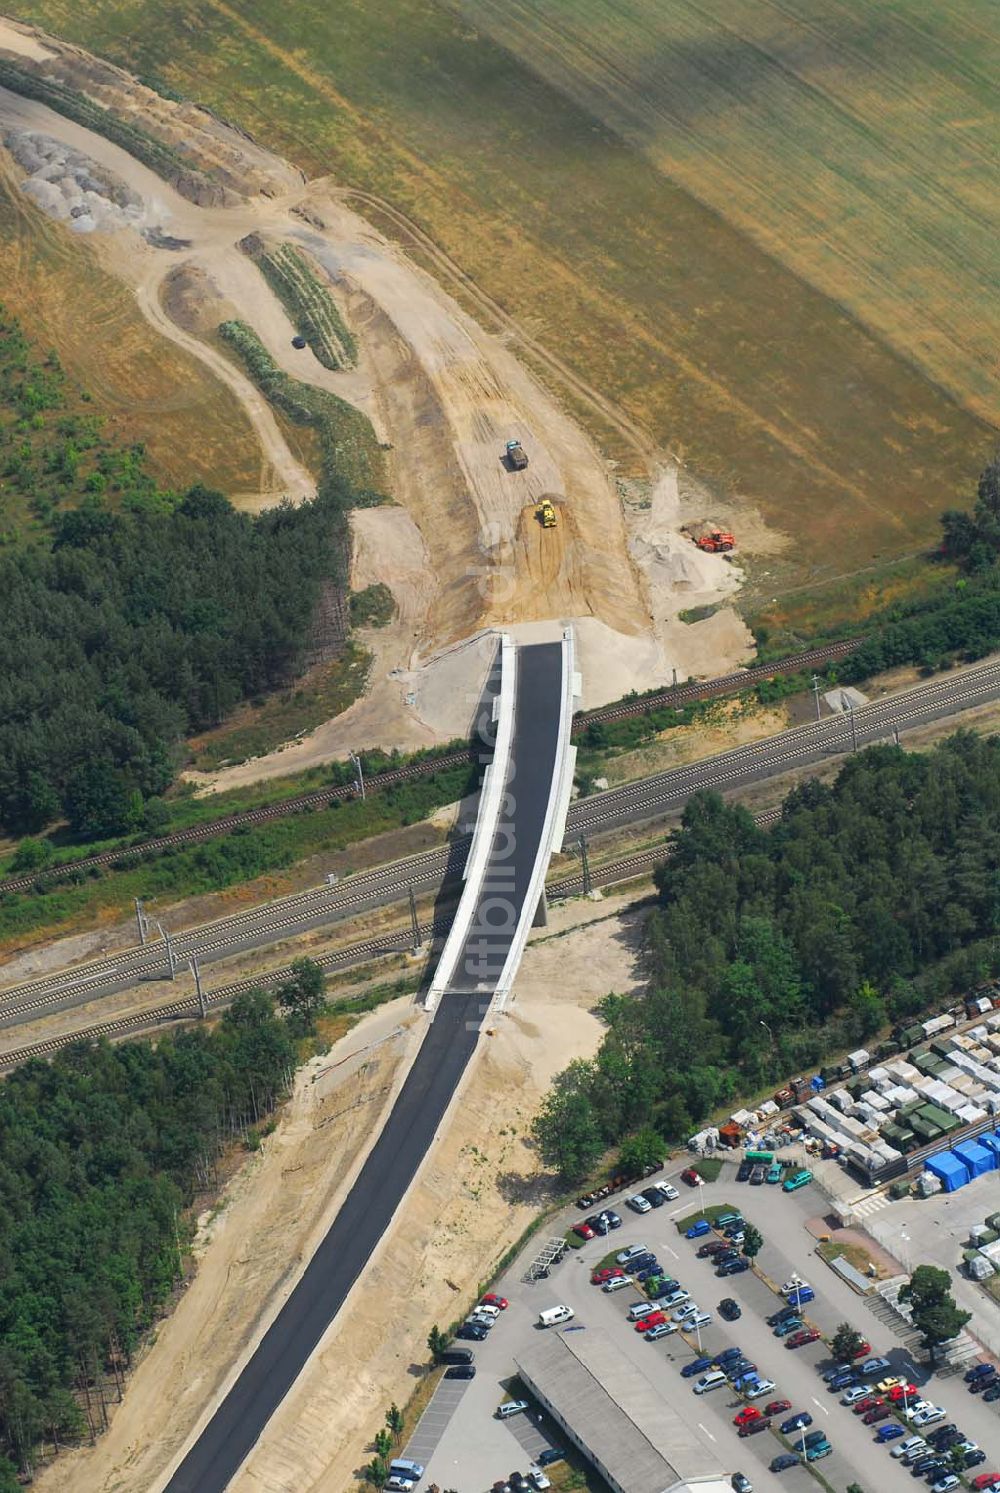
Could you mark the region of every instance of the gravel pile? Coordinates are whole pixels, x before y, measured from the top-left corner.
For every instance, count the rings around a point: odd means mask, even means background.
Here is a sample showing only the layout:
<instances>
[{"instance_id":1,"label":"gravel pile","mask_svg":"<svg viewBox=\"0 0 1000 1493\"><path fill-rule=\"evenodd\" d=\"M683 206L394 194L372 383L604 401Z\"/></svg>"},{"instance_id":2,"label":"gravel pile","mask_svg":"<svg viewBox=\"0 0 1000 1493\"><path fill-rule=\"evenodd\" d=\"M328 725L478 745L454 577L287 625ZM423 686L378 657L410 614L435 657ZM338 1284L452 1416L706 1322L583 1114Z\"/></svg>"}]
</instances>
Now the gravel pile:
<instances>
[{"instance_id":1,"label":"gravel pile","mask_svg":"<svg viewBox=\"0 0 1000 1493\"><path fill-rule=\"evenodd\" d=\"M4 134L4 145L21 168L27 173L21 187L48 215L65 222L75 232L107 231L126 226L140 227L146 215L142 199L123 182L84 154L38 132L10 130Z\"/></svg>"}]
</instances>

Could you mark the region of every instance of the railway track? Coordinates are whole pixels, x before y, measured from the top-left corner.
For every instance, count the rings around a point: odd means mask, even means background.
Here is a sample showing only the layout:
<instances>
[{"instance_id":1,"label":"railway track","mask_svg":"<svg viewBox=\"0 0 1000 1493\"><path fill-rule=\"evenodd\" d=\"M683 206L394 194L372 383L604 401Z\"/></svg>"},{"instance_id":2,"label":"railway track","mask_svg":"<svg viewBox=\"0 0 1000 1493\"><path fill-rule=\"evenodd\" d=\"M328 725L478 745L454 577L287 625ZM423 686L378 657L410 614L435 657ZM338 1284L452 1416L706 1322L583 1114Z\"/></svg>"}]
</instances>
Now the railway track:
<instances>
[{"instance_id":1,"label":"railway track","mask_svg":"<svg viewBox=\"0 0 1000 1493\"><path fill-rule=\"evenodd\" d=\"M209 839L244 826L256 826L299 812L324 808L333 802L356 798L354 784L325 787L256 809L246 810L134 845L118 848L0 880L0 895L29 891L48 876L56 877L93 868L105 868L160 854L169 849ZM847 656L862 640L856 639L797 654L775 664L761 665L714 679L674 687L657 694L578 714L573 721L572 735L579 736L592 724L617 721L644 715L657 708L724 696L778 675L787 675ZM384 771L365 778L367 792L381 791L403 782L475 761L477 753L470 747Z\"/></svg>"},{"instance_id":2,"label":"railway track","mask_svg":"<svg viewBox=\"0 0 1000 1493\"><path fill-rule=\"evenodd\" d=\"M201 1011L197 995L190 995L155 1006L148 1011L84 1027L76 1032L29 1044L0 1055L0 1072L7 1071L33 1058L44 1058L77 1041L96 1041L105 1037L113 1040L154 1032L170 1022L200 1017ZM401 930L391 934L358 942L314 960L328 973L363 965L373 960L410 949L411 941ZM665 853L666 841L592 869L592 885L605 888L649 873ZM266 975L230 982L205 993L205 1012L217 1012L251 989L273 989L292 973L289 965L269 971ZM547 886L547 894L554 902L583 894L583 873L554 881ZM428 931L432 940L445 937L451 925L451 917L435 918ZM771 824L781 816L777 809L756 816L758 824Z\"/></svg>"}]
</instances>

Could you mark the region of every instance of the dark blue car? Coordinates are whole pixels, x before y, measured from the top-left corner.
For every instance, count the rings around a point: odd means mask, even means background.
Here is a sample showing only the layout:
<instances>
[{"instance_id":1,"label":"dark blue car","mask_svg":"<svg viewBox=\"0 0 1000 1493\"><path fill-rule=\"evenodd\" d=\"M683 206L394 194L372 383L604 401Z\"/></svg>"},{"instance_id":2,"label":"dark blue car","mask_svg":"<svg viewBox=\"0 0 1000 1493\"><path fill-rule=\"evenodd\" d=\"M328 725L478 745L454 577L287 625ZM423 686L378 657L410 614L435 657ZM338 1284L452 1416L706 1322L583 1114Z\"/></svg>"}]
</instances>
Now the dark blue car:
<instances>
[{"instance_id":1,"label":"dark blue car","mask_svg":"<svg viewBox=\"0 0 1000 1493\"><path fill-rule=\"evenodd\" d=\"M680 1370L683 1377L688 1378L703 1372L712 1367L712 1360L708 1357L700 1357L687 1364Z\"/></svg>"},{"instance_id":2,"label":"dark blue car","mask_svg":"<svg viewBox=\"0 0 1000 1493\"><path fill-rule=\"evenodd\" d=\"M809 1427L812 1423L812 1416L807 1412L799 1412L781 1423L780 1429L782 1434L789 1435L804 1427Z\"/></svg>"}]
</instances>

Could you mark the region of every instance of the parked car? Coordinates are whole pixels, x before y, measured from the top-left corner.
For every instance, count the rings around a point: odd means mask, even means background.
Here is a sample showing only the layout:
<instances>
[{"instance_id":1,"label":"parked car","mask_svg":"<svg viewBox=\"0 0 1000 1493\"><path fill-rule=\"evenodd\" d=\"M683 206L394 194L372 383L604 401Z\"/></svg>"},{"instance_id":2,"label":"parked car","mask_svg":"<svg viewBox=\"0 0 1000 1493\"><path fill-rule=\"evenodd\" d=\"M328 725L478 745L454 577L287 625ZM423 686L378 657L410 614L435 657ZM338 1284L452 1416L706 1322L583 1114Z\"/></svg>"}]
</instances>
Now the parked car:
<instances>
[{"instance_id":1,"label":"parked car","mask_svg":"<svg viewBox=\"0 0 1000 1493\"><path fill-rule=\"evenodd\" d=\"M653 1327L666 1323L666 1317L664 1313L659 1311L654 1312L635 1323L635 1329L637 1332L644 1333Z\"/></svg>"},{"instance_id":2,"label":"parked car","mask_svg":"<svg viewBox=\"0 0 1000 1493\"><path fill-rule=\"evenodd\" d=\"M652 1204L641 1194L636 1194L626 1198L626 1206L639 1214L645 1214L651 1211Z\"/></svg>"},{"instance_id":3,"label":"parked car","mask_svg":"<svg viewBox=\"0 0 1000 1493\"><path fill-rule=\"evenodd\" d=\"M744 1474L740 1472L735 1472L731 1479L731 1486L734 1493L753 1493L753 1488L750 1479Z\"/></svg>"},{"instance_id":4,"label":"parked car","mask_svg":"<svg viewBox=\"0 0 1000 1493\"><path fill-rule=\"evenodd\" d=\"M817 1328L806 1328L792 1334L785 1339L785 1349L797 1349L818 1341L821 1335Z\"/></svg>"},{"instance_id":5,"label":"parked car","mask_svg":"<svg viewBox=\"0 0 1000 1493\"><path fill-rule=\"evenodd\" d=\"M706 1219L700 1219L696 1223L686 1230L686 1239L693 1239L702 1237L710 1232L711 1226Z\"/></svg>"},{"instance_id":6,"label":"parked car","mask_svg":"<svg viewBox=\"0 0 1000 1493\"><path fill-rule=\"evenodd\" d=\"M892 1407L883 1404L874 1407L863 1416L863 1423L870 1426L886 1419L890 1417L892 1413Z\"/></svg>"},{"instance_id":7,"label":"parked car","mask_svg":"<svg viewBox=\"0 0 1000 1493\"><path fill-rule=\"evenodd\" d=\"M665 1308L672 1308L678 1306L689 1299L690 1293L682 1288L678 1288L665 1296L661 1303Z\"/></svg>"},{"instance_id":8,"label":"parked car","mask_svg":"<svg viewBox=\"0 0 1000 1493\"><path fill-rule=\"evenodd\" d=\"M653 1325L645 1334L646 1341L655 1341L662 1337L669 1335L678 1331L678 1325L667 1321L663 1321Z\"/></svg>"},{"instance_id":9,"label":"parked car","mask_svg":"<svg viewBox=\"0 0 1000 1493\"><path fill-rule=\"evenodd\" d=\"M711 1368L711 1358L706 1356L700 1356L681 1368L681 1376L687 1378L692 1377L703 1372L707 1369Z\"/></svg>"},{"instance_id":10,"label":"parked car","mask_svg":"<svg viewBox=\"0 0 1000 1493\"><path fill-rule=\"evenodd\" d=\"M824 1458L832 1453L832 1446L827 1440L812 1447L807 1448L806 1453L806 1458L807 1462L813 1462Z\"/></svg>"},{"instance_id":11,"label":"parked car","mask_svg":"<svg viewBox=\"0 0 1000 1493\"><path fill-rule=\"evenodd\" d=\"M926 1440L918 1436L910 1436L891 1450L891 1456L895 1459L908 1459L910 1455L927 1446Z\"/></svg>"},{"instance_id":12,"label":"parked car","mask_svg":"<svg viewBox=\"0 0 1000 1493\"><path fill-rule=\"evenodd\" d=\"M651 1302L636 1302L629 1307L626 1315L629 1321L634 1322L653 1313L657 1309Z\"/></svg>"},{"instance_id":13,"label":"parked car","mask_svg":"<svg viewBox=\"0 0 1000 1493\"><path fill-rule=\"evenodd\" d=\"M804 1439L804 1444L808 1447L814 1446L820 1444L828 1439L825 1430L818 1429L807 1433Z\"/></svg>"},{"instance_id":14,"label":"parked car","mask_svg":"<svg viewBox=\"0 0 1000 1493\"><path fill-rule=\"evenodd\" d=\"M794 1316L779 1324L772 1330L775 1337L779 1338L783 1338L803 1328L804 1324L801 1318Z\"/></svg>"},{"instance_id":15,"label":"parked car","mask_svg":"<svg viewBox=\"0 0 1000 1493\"><path fill-rule=\"evenodd\" d=\"M545 1449L536 1456L535 1465L543 1468L553 1464L564 1459L565 1453L561 1448L551 1447Z\"/></svg>"},{"instance_id":16,"label":"parked car","mask_svg":"<svg viewBox=\"0 0 1000 1493\"><path fill-rule=\"evenodd\" d=\"M725 1376L720 1370L714 1369L705 1373L695 1381L693 1388L695 1395L701 1395L724 1387L728 1384Z\"/></svg>"},{"instance_id":17,"label":"parked car","mask_svg":"<svg viewBox=\"0 0 1000 1493\"><path fill-rule=\"evenodd\" d=\"M488 1335L488 1329L484 1326L468 1322L464 1322L455 1332L455 1337L460 1340L483 1341Z\"/></svg>"},{"instance_id":18,"label":"parked car","mask_svg":"<svg viewBox=\"0 0 1000 1493\"><path fill-rule=\"evenodd\" d=\"M651 1253L646 1245L636 1244L628 1247L619 1252L616 1256L616 1261L619 1266L625 1266L629 1265L636 1259Z\"/></svg>"},{"instance_id":19,"label":"parked car","mask_svg":"<svg viewBox=\"0 0 1000 1493\"><path fill-rule=\"evenodd\" d=\"M783 1413L791 1409L791 1402L786 1399L777 1399L768 1403L764 1408L764 1413L768 1415L775 1415Z\"/></svg>"},{"instance_id":20,"label":"parked car","mask_svg":"<svg viewBox=\"0 0 1000 1493\"><path fill-rule=\"evenodd\" d=\"M769 1465L772 1472L779 1473L799 1465L799 1457L789 1453L782 1453L772 1459Z\"/></svg>"},{"instance_id":21,"label":"parked car","mask_svg":"<svg viewBox=\"0 0 1000 1493\"><path fill-rule=\"evenodd\" d=\"M500 1315L500 1308L491 1304L481 1302L475 1309L473 1315L487 1318L492 1321L496 1321Z\"/></svg>"},{"instance_id":22,"label":"parked car","mask_svg":"<svg viewBox=\"0 0 1000 1493\"><path fill-rule=\"evenodd\" d=\"M766 1167L758 1163L752 1167L748 1183L752 1186L758 1186L763 1184L766 1174Z\"/></svg>"},{"instance_id":23,"label":"parked car","mask_svg":"<svg viewBox=\"0 0 1000 1493\"><path fill-rule=\"evenodd\" d=\"M724 1252L727 1247L723 1240L713 1239L700 1246L697 1251L697 1258L705 1258L718 1255Z\"/></svg>"},{"instance_id":24,"label":"parked car","mask_svg":"<svg viewBox=\"0 0 1000 1493\"><path fill-rule=\"evenodd\" d=\"M889 1360L884 1357L873 1357L865 1360L859 1365L859 1372L866 1377L871 1377L882 1374L891 1367Z\"/></svg>"},{"instance_id":25,"label":"parked car","mask_svg":"<svg viewBox=\"0 0 1000 1493\"><path fill-rule=\"evenodd\" d=\"M975 1493L983 1493L983 1490L992 1487L994 1482L1000 1482L1000 1473L992 1472L985 1472L987 1473L977 1474L971 1481L971 1486Z\"/></svg>"},{"instance_id":26,"label":"parked car","mask_svg":"<svg viewBox=\"0 0 1000 1493\"><path fill-rule=\"evenodd\" d=\"M739 1374L731 1372L727 1375L734 1390L746 1394L751 1388L755 1388L760 1382L760 1376L755 1367Z\"/></svg>"},{"instance_id":27,"label":"parked car","mask_svg":"<svg viewBox=\"0 0 1000 1493\"><path fill-rule=\"evenodd\" d=\"M619 1275L605 1282L601 1288L604 1293L611 1294L616 1292L621 1289L628 1288L632 1283L628 1277Z\"/></svg>"},{"instance_id":28,"label":"parked car","mask_svg":"<svg viewBox=\"0 0 1000 1493\"><path fill-rule=\"evenodd\" d=\"M904 1428L894 1421L893 1423L881 1425L876 1434L876 1443L883 1444L905 1436Z\"/></svg>"},{"instance_id":29,"label":"parked car","mask_svg":"<svg viewBox=\"0 0 1000 1493\"><path fill-rule=\"evenodd\" d=\"M786 1320L791 1317L797 1315L796 1307L786 1305L770 1315L766 1319L768 1325L775 1326L780 1322Z\"/></svg>"},{"instance_id":30,"label":"parked car","mask_svg":"<svg viewBox=\"0 0 1000 1493\"><path fill-rule=\"evenodd\" d=\"M908 1404L910 1400L919 1397L919 1390L912 1382L895 1386L888 1391L887 1399L893 1404L904 1403Z\"/></svg>"},{"instance_id":31,"label":"parked car","mask_svg":"<svg viewBox=\"0 0 1000 1493\"><path fill-rule=\"evenodd\" d=\"M753 1164L745 1160L740 1163L736 1176L737 1182L747 1182L753 1169Z\"/></svg>"},{"instance_id":32,"label":"parked car","mask_svg":"<svg viewBox=\"0 0 1000 1493\"><path fill-rule=\"evenodd\" d=\"M480 1307L490 1306L498 1308L501 1312L507 1310L509 1305L507 1298L493 1293L488 1293L481 1298Z\"/></svg>"},{"instance_id":33,"label":"parked car","mask_svg":"<svg viewBox=\"0 0 1000 1493\"><path fill-rule=\"evenodd\" d=\"M699 1173L692 1167L684 1170L681 1174L681 1180L690 1186L697 1186L702 1182Z\"/></svg>"},{"instance_id":34,"label":"parked car","mask_svg":"<svg viewBox=\"0 0 1000 1493\"><path fill-rule=\"evenodd\" d=\"M746 1423L739 1428L739 1436L744 1438L753 1435L769 1430L771 1425L770 1419L765 1418Z\"/></svg>"},{"instance_id":35,"label":"parked car","mask_svg":"<svg viewBox=\"0 0 1000 1493\"><path fill-rule=\"evenodd\" d=\"M470 1380L474 1378L476 1374L476 1369L475 1365L463 1364L458 1365L453 1365L445 1370L444 1378L450 1380Z\"/></svg>"},{"instance_id":36,"label":"parked car","mask_svg":"<svg viewBox=\"0 0 1000 1493\"><path fill-rule=\"evenodd\" d=\"M871 1354L871 1346L868 1341L862 1340L852 1352L850 1356L854 1360L866 1357Z\"/></svg>"},{"instance_id":37,"label":"parked car","mask_svg":"<svg viewBox=\"0 0 1000 1493\"><path fill-rule=\"evenodd\" d=\"M496 1413L497 1417L503 1419L526 1412L529 1408L528 1401L521 1399L504 1402L498 1407Z\"/></svg>"},{"instance_id":38,"label":"parked car","mask_svg":"<svg viewBox=\"0 0 1000 1493\"><path fill-rule=\"evenodd\" d=\"M774 1390L776 1386L774 1381L766 1378L759 1380L746 1391L747 1397L751 1399L759 1398L768 1393Z\"/></svg>"},{"instance_id":39,"label":"parked car","mask_svg":"<svg viewBox=\"0 0 1000 1493\"><path fill-rule=\"evenodd\" d=\"M527 1475L527 1479L532 1488L537 1490L542 1493L552 1487L551 1481L540 1467L534 1465L529 1467Z\"/></svg>"},{"instance_id":40,"label":"parked car","mask_svg":"<svg viewBox=\"0 0 1000 1493\"><path fill-rule=\"evenodd\" d=\"M622 1220L620 1215L613 1209L607 1209L604 1216L605 1216L612 1230L619 1229L622 1225Z\"/></svg>"},{"instance_id":41,"label":"parked car","mask_svg":"<svg viewBox=\"0 0 1000 1493\"><path fill-rule=\"evenodd\" d=\"M984 1402L990 1403L1000 1399L1000 1380L993 1380L987 1387L983 1395Z\"/></svg>"},{"instance_id":42,"label":"parked car","mask_svg":"<svg viewBox=\"0 0 1000 1493\"><path fill-rule=\"evenodd\" d=\"M675 1201L680 1195L677 1188L670 1183L665 1181L655 1184L667 1201Z\"/></svg>"},{"instance_id":43,"label":"parked car","mask_svg":"<svg viewBox=\"0 0 1000 1493\"><path fill-rule=\"evenodd\" d=\"M730 1322L738 1320L742 1314L739 1304L733 1298L724 1298L719 1304L718 1310L721 1317L726 1321Z\"/></svg>"},{"instance_id":44,"label":"parked car","mask_svg":"<svg viewBox=\"0 0 1000 1493\"><path fill-rule=\"evenodd\" d=\"M880 1381L875 1387L879 1393L887 1393L892 1389L907 1382L905 1376L888 1376Z\"/></svg>"},{"instance_id":45,"label":"parked car","mask_svg":"<svg viewBox=\"0 0 1000 1493\"><path fill-rule=\"evenodd\" d=\"M945 1417L945 1412L941 1407L933 1407L919 1412L916 1416L912 1417L911 1422L914 1426L922 1428L935 1423Z\"/></svg>"},{"instance_id":46,"label":"parked car","mask_svg":"<svg viewBox=\"0 0 1000 1493\"><path fill-rule=\"evenodd\" d=\"M754 1406L746 1406L741 1408L733 1418L733 1425L737 1427L749 1422L762 1419L762 1412Z\"/></svg>"},{"instance_id":47,"label":"parked car","mask_svg":"<svg viewBox=\"0 0 1000 1493\"><path fill-rule=\"evenodd\" d=\"M964 1469L968 1470L975 1466L981 1465L986 1459L986 1453L978 1447L968 1451L964 1455Z\"/></svg>"},{"instance_id":48,"label":"parked car","mask_svg":"<svg viewBox=\"0 0 1000 1493\"><path fill-rule=\"evenodd\" d=\"M780 1427L781 1433L787 1436L799 1430L812 1424L812 1417L810 1413L801 1411L784 1421Z\"/></svg>"},{"instance_id":49,"label":"parked car","mask_svg":"<svg viewBox=\"0 0 1000 1493\"><path fill-rule=\"evenodd\" d=\"M603 1214L596 1214L590 1216L586 1219L586 1223L593 1231L595 1235L606 1236L610 1230L610 1226Z\"/></svg>"},{"instance_id":50,"label":"parked car","mask_svg":"<svg viewBox=\"0 0 1000 1493\"><path fill-rule=\"evenodd\" d=\"M951 1493L951 1490L957 1487L960 1481L959 1477L951 1472L940 1479L932 1485L932 1493Z\"/></svg>"},{"instance_id":51,"label":"parked car","mask_svg":"<svg viewBox=\"0 0 1000 1493\"><path fill-rule=\"evenodd\" d=\"M983 1392L994 1383L997 1382L997 1374L995 1369L988 1375L982 1375L967 1386L970 1392L974 1394L978 1394Z\"/></svg>"},{"instance_id":52,"label":"parked car","mask_svg":"<svg viewBox=\"0 0 1000 1493\"><path fill-rule=\"evenodd\" d=\"M996 1372L994 1365L985 1362L981 1362L969 1368L964 1375L964 1382L968 1384L976 1381L981 1378L993 1376Z\"/></svg>"},{"instance_id":53,"label":"parked car","mask_svg":"<svg viewBox=\"0 0 1000 1493\"><path fill-rule=\"evenodd\" d=\"M657 1185L643 1189L640 1195L655 1209L664 1206L668 1199Z\"/></svg>"},{"instance_id":54,"label":"parked car","mask_svg":"<svg viewBox=\"0 0 1000 1493\"><path fill-rule=\"evenodd\" d=\"M573 1226L572 1232L585 1241L589 1241L595 1237L595 1231L587 1222L581 1222Z\"/></svg>"},{"instance_id":55,"label":"parked car","mask_svg":"<svg viewBox=\"0 0 1000 1493\"><path fill-rule=\"evenodd\" d=\"M591 1283L595 1285L602 1285L613 1279L625 1279L625 1274L621 1267L614 1266L612 1267L603 1267L594 1271L591 1276Z\"/></svg>"},{"instance_id":56,"label":"parked car","mask_svg":"<svg viewBox=\"0 0 1000 1493\"><path fill-rule=\"evenodd\" d=\"M868 1394L858 1401L852 1407L852 1412L856 1415L862 1415L866 1413L870 1410L882 1404L881 1398Z\"/></svg>"},{"instance_id":57,"label":"parked car","mask_svg":"<svg viewBox=\"0 0 1000 1493\"><path fill-rule=\"evenodd\" d=\"M833 1391L839 1390L857 1385L858 1376L854 1370L849 1368L843 1368L832 1373L827 1376L828 1387Z\"/></svg>"},{"instance_id":58,"label":"parked car","mask_svg":"<svg viewBox=\"0 0 1000 1493\"><path fill-rule=\"evenodd\" d=\"M724 1370L734 1387L740 1387L745 1380L756 1382L758 1375L757 1366L745 1358L741 1358L724 1366Z\"/></svg>"},{"instance_id":59,"label":"parked car","mask_svg":"<svg viewBox=\"0 0 1000 1493\"><path fill-rule=\"evenodd\" d=\"M920 1412L933 1408L933 1403L925 1398L921 1398L907 1408L904 1414L906 1419L911 1420Z\"/></svg>"},{"instance_id":60,"label":"parked car","mask_svg":"<svg viewBox=\"0 0 1000 1493\"><path fill-rule=\"evenodd\" d=\"M783 1190L787 1192L792 1192L801 1188L809 1184L813 1179L813 1173L807 1169L800 1169L794 1173L783 1182Z\"/></svg>"},{"instance_id":61,"label":"parked car","mask_svg":"<svg viewBox=\"0 0 1000 1493\"><path fill-rule=\"evenodd\" d=\"M861 1386L852 1386L841 1396L840 1403L846 1406L853 1406L868 1397L868 1392L866 1388Z\"/></svg>"},{"instance_id":62,"label":"parked car","mask_svg":"<svg viewBox=\"0 0 1000 1493\"><path fill-rule=\"evenodd\" d=\"M769 1184L779 1184L782 1180L784 1169L782 1163L775 1161L768 1168L765 1180Z\"/></svg>"}]
</instances>

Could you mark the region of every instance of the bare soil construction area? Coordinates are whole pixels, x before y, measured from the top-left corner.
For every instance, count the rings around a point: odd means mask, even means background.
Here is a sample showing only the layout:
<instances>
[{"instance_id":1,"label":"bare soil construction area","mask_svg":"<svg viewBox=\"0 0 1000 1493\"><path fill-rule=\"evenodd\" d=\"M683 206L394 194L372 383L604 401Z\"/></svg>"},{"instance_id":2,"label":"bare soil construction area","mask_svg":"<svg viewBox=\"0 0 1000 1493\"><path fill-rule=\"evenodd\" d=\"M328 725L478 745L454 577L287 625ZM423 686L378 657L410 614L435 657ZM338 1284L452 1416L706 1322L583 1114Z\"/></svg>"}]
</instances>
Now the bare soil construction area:
<instances>
[{"instance_id":1,"label":"bare soil construction area","mask_svg":"<svg viewBox=\"0 0 1000 1493\"><path fill-rule=\"evenodd\" d=\"M496 628L543 621L578 622L588 704L681 676L723 671L747 656L749 636L733 614L689 627L675 621L680 607L717 603L738 589L739 570L698 552L676 530L680 506L659 500L630 534L610 469L578 426L497 337L486 332L426 273L359 215L333 183L319 180L304 187L296 170L211 118L165 102L118 70L12 22L0 21L0 51L76 87L94 88L113 110L178 150L201 176L170 184L111 141L23 96L0 90L0 124L8 168L61 233L85 236L105 269L130 291L151 328L239 402L262 450L262 491L239 495L251 509L284 496L298 502L315 491L315 478L263 395L215 335L219 322L235 317L249 324L283 373L335 395L364 412L387 453L391 489L400 508L355 519L355 582L385 581L398 610L388 627L363 639L375 654L367 696L313 735L261 760L198 778L208 789L298 769L369 744L409 750L465 732L481 685L490 647L463 644ZM358 367L332 370L291 344L296 328L259 268L238 246L251 232L265 246L295 245L322 278L359 345ZM526 470L508 470L503 448L519 439L530 457ZM543 530L534 509L544 495L556 506L557 527Z\"/></svg>"},{"instance_id":2,"label":"bare soil construction area","mask_svg":"<svg viewBox=\"0 0 1000 1493\"><path fill-rule=\"evenodd\" d=\"M510 1011L484 1037L452 1115L374 1260L234 1485L234 1490L340 1490L367 1458L366 1443L391 1399L404 1404L415 1384L415 1366L423 1363L428 1322L448 1323L463 1311L483 1278L548 1197L548 1182L524 1138L554 1070L596 1048L602 1028L590 1009L609 990L628 992L636 986L635 958L641 918L619 899L597 904L582 902L555 911L551 926L532 935ZM403 1076L425 1021L404 999L378 1009L298 1075L295 1094L277 1130L232 1182L215 1217L204 1219L197 1249L199 1270L137 1370L107 1433L95 1448L63 1455L35 1480L42 1493L151 1493L197 1421L218 1399L234 1365L274 1314L331 1219Z\"/></svg>"}]
</instances>

